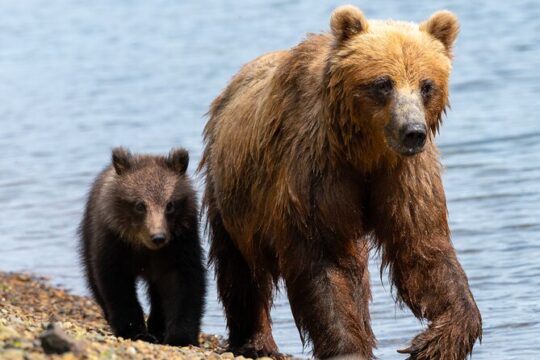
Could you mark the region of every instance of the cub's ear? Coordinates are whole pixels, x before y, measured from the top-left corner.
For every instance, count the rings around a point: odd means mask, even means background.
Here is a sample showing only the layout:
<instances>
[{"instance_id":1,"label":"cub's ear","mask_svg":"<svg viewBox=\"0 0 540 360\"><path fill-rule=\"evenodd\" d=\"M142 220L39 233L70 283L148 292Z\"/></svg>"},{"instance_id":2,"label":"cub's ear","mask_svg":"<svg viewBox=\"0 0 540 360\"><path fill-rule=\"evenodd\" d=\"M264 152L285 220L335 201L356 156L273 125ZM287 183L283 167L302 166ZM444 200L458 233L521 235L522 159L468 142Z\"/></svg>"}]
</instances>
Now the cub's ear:
<instances>
[{"instance_id":1,"label":"cub's ear","mask_svg":"<svg viewBox=\"0 0 540 360\"><path fill-rule=\"evenodd\" d=\"M335 37L338 44L340 44L348 40L357 34L368 31L368 22L361 10L352 5L344 5L335 9L331 17L330 24L332 33Z\"/></svg>"},{"instance_id":2,"label":"cub's ear","mask_svg":"<svg viewBox=\"0 0 540 360\"><path fill-rule=\"evenodd\" d=\"M457 36L459 32L459 22L455 14L449 11L443 10L435 13L426 21L420 24L420 30L428 33L441 42L445 47L447 55L451 57L452 48Z\"/></svg>"},{"instance_id":3,"label":"cub's ear","mask_svg":"<svg viewBox=\"0 0 540 360\"><path fill-rule=\"evenodd\" d=\"M167 165L173 170L177 172L181 175L185 173L188 167L189 163L189 155L188 151L182 148L178 148L170 151L170 152L166 160Z\"/></svg>"},{"instance_id":4,"label":"cub's ear","mask_svg":"<svg viewBox=\"0 0 540 360\"><path fill-rule=\"evenodd\" d=\"M133 156L128 150L122 147L115 147L112 152L112 163L115 170L118 175L121 175L127 171L132 167Z\"/></svg>"}]
</instances>

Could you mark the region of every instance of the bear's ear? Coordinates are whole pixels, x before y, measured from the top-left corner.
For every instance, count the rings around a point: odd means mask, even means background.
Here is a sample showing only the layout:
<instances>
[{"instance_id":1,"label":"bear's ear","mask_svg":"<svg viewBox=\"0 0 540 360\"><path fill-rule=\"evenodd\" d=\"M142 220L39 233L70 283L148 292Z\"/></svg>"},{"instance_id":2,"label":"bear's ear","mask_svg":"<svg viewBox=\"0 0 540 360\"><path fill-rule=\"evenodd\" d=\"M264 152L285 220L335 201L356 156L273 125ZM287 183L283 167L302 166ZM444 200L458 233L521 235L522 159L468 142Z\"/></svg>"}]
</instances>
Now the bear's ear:
<instances>
[{"instance_id":1,"label":"bear's ear","mask_svg":"<svg viewBox=\"0 0 540 360\"><path fill-rule=\"evenodd\" d=\"M180 148L171 150L166 160L167 165L174 171L182 175L186 172L189 164L189 155L188 151L182 148Z\"/></svg>"},{"instance_id":2,"label":"bear's ear","mask_svg":"<svg viewBox=\"0 0 540 360\"><path fill-rule=\"evenodd\" d=\"M420 30L428 33L441 42L445 47L447 55L451 57L452 48L457 36L459 32L459 22L456 16L450 11L443 10L435 13L426 21L420 24Z\"/></svg>"},{"instance_id":3,"label":"bear's ear","mask_svg":"<svg viewBox=\"0 0 540 360\"><path fill-rule=\"evenodd\" d=\"M331 17L330 25L332 33L335 37L338 44L340 44L348 40L355 35L367 31L368 27L368 22L361 10L352 5L344 5L335 9Z\"/></svg>"},{"instance_id":4,"label":"bear's ear","mask_svg":"<svg viewBox=\"0 0 540 360\"><path fill-rule=\"evenodd\" d=\"M130 169L132 165L132 154L126 149L122 147L115 147L112 152L112 163L115 170L118 175L121 175Z\"/></svg>"}]
</instances>

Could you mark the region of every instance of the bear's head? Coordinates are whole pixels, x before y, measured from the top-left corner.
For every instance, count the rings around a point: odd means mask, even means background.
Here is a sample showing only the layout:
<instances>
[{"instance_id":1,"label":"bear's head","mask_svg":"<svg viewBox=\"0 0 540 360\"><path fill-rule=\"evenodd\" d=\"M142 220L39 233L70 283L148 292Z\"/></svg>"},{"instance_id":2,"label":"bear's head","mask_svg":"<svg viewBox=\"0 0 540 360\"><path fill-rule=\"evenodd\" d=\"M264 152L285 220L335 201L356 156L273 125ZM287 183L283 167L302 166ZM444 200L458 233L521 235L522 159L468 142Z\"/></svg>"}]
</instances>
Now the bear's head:
<instances>
[{"instance_id":1,"label":"bear's head","mask_svg":"<svg viewBox=\"0 0 540 360\"><path fill-rule=\"evenodd\" d=\"M164 247L176 236L189 229L197 215L196 211L195 196L189 180L186 176L186 171L189 161L189 156L187 151L183 149L172 149L168 156L133 155L126 149L119 147L113 149L111 177L107 180L106 193L107 198L106 203L107 209L103 209L110 226L118 232L123 239L128 241L136 247L142 247L152 250L156 250Z\"/></svg>"},{"instance_id":2,"label":"bear's head","mask_svg":"<svg viewBox=\"0 0 540 360\"><path fill-rule=\"evenodd\" d=\"M438 130L442 116L448 104L448 85L451 68L452 48L459 30L457 18L449 11L441 11L434 14L425 22L418 24L395 21L367 20L359 8L349 5L336 8L331 18L331 34L333 42L327 61L325 75L327 94L330 98L330 118L339 124L344 133L365 135L364 139L372 144L371 148L381 153L386 150L406 156L417 154L423 150L425 145Z\"/></svg>"}]
</instances>

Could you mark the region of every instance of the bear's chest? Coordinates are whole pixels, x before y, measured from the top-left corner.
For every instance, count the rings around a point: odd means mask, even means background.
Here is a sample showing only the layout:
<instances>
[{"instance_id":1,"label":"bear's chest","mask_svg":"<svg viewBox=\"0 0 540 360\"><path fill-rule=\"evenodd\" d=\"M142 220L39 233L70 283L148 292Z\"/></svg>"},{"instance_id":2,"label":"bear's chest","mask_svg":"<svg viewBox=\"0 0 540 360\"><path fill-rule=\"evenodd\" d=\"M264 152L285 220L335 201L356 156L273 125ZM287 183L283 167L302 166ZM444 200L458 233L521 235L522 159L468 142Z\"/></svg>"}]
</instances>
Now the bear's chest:
<instances>
[{"instance_id":1,"label":"bear's chest","mask_svg":"<svg viewBox=\"0 0 540 360\"><path fill-rule=\"evenodd\" d=\"M167 254L159 254L151 252L146 252L134 255L131 264L131 268L133 273L138 276L148 279L158 277L160 273L166 272L168 268L172 267L173 257Z\"/></svg>"}]
</instances>

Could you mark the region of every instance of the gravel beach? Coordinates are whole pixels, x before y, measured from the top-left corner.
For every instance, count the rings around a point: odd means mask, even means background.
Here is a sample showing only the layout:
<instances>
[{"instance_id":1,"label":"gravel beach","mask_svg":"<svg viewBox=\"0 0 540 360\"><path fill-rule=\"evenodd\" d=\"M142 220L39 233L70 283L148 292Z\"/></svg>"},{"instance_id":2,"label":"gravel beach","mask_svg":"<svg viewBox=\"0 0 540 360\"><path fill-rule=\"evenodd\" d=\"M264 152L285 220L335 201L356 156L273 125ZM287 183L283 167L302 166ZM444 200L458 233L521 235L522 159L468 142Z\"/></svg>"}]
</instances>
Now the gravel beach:
<instances>
[{"instance_id":1,"label":"gravel beach","mask_svg":"<svg viewBox=\"0 0 540 360\"><path fill-rule=\"evenodd\" d=\"M121 339L112 335L98 308L90 298L73 295L64 290L47 285L47 279L26 274L0 272L0 359L130 359L243 359L225 351L225 345L222 338L215 335L199 334L200 347L175 347Z\"/></svg>"}]
</instances>

